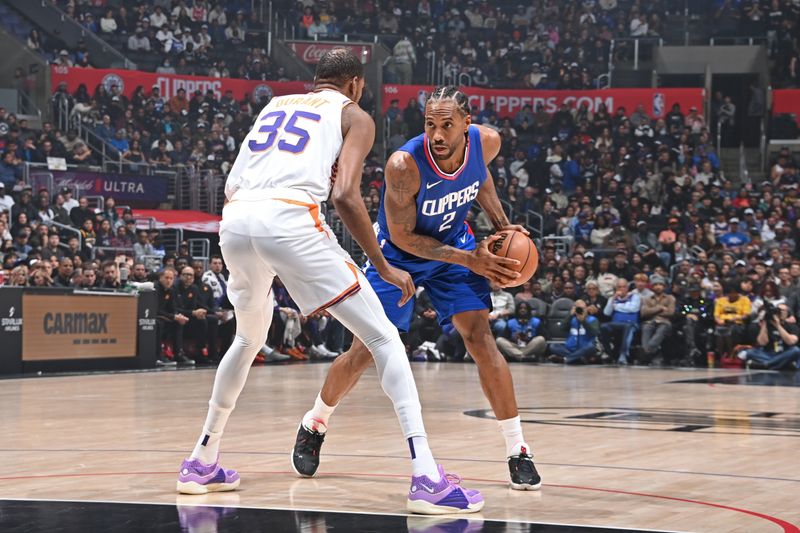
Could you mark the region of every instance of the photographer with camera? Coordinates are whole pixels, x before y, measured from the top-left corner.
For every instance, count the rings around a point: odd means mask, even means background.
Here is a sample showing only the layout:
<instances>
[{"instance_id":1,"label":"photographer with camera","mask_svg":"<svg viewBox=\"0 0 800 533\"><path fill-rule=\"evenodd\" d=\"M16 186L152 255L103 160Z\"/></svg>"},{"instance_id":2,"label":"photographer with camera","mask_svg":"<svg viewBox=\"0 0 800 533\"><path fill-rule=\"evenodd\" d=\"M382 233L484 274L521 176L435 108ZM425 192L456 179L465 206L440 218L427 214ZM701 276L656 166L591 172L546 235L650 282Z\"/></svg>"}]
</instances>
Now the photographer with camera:
<instances>
[{"instance_id":1,"label":"photographer with camera","mask_svg":"<svg viewBox=\"0 0 800 533\"><path fill-rule=\"evenodd\" d=\"M739 353L739 357L746 360L748 368L779 369L797 369L800 362L800 348L798 344L800 333L796 320L790 313L789 306L782 302L776 306L767 302L757 316L758 326L758 333L756 337L757 347L749 349Z\"/></svg>"},{"instance_id":2,"label":"photographer with camera","mask_svg":"<svg viewBox=\"0 0 800 533\"><path fill-rule=\"evenodd\" d=\"M570 329L565 343L550 345L551 354L549 358L550 362L571 364L596 362L597 356L596 342L600 331L600 324L598 319L588 312L586 303L582 300L577 300L571 311Z\"/></svg>"},{"instance_id":3,"label":"photographer with camera","mask_svg":"<svg viewBox=\"0 0 800 533\"><path fill-rule=\"evenodd\" d=\"M516 316L508 321L508 338L500 336L495 340L499 350L507 359L515 361L536 361L539 355L543 355L546 349L546 342L543 336L537 334L541 322L539 318L532 316L530 304L522 302L516 307Z\"/></svg>"},{"instance_id":4,"label":"photographer with camera","mask_svg":"<svg viewBox=\"0 0 800 533\"><path fill-rule=\"evenodd\" d=\"M619 278L616 283L616 289L613 296L609 298L603 311L606 316L611 318L611 321L601 326L601 341L606 353L612 357L617 356L617 363L621 365L627 365L631 346L635 333L639 329L641 302L639 294L629 291L629 285L627 279ZM617 346L617 352L615 355L611 345L615 337L619 339Z\"/></svg>"}]
</instances>

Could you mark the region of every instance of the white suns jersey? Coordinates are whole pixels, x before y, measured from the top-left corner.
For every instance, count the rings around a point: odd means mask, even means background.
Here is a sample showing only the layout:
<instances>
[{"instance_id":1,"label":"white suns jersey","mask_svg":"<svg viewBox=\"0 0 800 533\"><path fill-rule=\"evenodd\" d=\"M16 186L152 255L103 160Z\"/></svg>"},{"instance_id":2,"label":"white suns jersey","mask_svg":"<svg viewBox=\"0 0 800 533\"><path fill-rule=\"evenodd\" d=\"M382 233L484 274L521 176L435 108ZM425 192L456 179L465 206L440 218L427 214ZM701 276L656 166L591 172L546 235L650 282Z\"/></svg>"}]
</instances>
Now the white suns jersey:
<instances>
[{"instance_id":1,"label":"white suns jersey","mask_svg":"<svg viewBox=\"0 0 800 533\"><path fill-rule=\"evenodd\" d=\"M307 192L317 204L328 198L332 184L332 169L340 153L343 141L341 126L342 109L353 101L336 90L323 90L306 94L288 95L276 97L261 111L257 120L243 142L227 179L225 189L226 197L230 200L237 191L245 198L250 190L256 197L259 191L279 188L294 189Z\"/></svg>"}]
</instances>

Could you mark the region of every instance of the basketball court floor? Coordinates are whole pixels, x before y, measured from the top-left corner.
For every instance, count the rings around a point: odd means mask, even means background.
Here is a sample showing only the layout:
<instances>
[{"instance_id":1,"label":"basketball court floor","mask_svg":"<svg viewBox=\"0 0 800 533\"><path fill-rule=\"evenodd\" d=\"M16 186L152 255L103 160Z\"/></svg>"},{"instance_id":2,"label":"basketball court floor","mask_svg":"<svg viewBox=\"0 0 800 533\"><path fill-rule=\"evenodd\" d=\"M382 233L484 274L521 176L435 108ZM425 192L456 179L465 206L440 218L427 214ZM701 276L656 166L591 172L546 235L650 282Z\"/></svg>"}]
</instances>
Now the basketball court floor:
<instances>
[{"instance_id":1,"label":"basketball court floor","mask_svg":"<svg viewBox=\"0 0 800 533\"><path fill-rule=\"evenodd\" d=\"M373 369L334 413L317 478L300 480L292 471L288 460L299 419L311 405L326 373L328 364L295 364L255 367L223 439L222 464L240 471L242 482L239 491L198 496L177 496L174 483L181 460L192 448L204 418L214 373L213 369L40 377L0 380L0 458L0 531L203 531L545 532L652 531L709 532L800 532L800 374L727 370L690 370L512 365L524 429L545 484L539 492L518 492L508 489L503 441L481 389L474 364L413 364L432 448L439 461L485 495L486 506L479 515L434 518L408 516L404 510L411 463L390 403L381 391Z\"/></svg>"}]
</instances>

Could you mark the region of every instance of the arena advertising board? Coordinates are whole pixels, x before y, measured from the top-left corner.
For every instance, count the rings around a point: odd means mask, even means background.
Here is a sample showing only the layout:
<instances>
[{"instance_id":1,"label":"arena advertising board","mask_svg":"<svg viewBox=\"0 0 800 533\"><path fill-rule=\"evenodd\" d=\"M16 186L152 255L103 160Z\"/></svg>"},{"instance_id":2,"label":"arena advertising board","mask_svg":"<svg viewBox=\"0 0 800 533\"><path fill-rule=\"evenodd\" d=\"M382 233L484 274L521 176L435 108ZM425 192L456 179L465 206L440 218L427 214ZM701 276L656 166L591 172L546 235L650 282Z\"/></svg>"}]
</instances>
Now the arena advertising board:
<instances>
[{"instance_id":1,"label":"arena advertising board","mask_svg":"<svg viewBox=\"0 0 800 533\"><path fill-rule=\"evenodd\" d=\"M37 361L135 357L137 350L137 301L135 297L124 295L74 295L22 294L25 325L22 332L22 361Z\"/></svg>"},{"instance_id":2,"label":"arena advertising board","mask_svg":"<svg viewBox=\"0 0 800 533\"><path fill-rule=\"evenodd\" d=\"M800 89L785 89L783 90L774 90L772 94L773 103L772 106L772 115L793 114L800 125Z\"/></svg>"},{"instance_id":3,"label":"arena advertising board","mask_svg":"<svg viewBox=\"0 0 800 533\"><path fill-rule=\"evenodd\" d=\"M583 91L561 90L542 91L538 90L508 90L467 87L463 89L469 97L470 103L484 109L488 102L492 102L500 118L512 116L528 104L535 108L542 104L546 112L553 115L564 102L571 107L578 107L585 102L594 113L602 102L612 114L620 107L625 107L629 115L640 104L644 105L645 111L653 117L663 117L669 112L673 104L678 103L685 114L692 105L702 110L704 90L700 88L611 89ZM55 90L61 82L66 83L68 92L74 92L82 82L92 93L97 85L102 84L110 90L112 85L117 85L126 96L131 96L137 86L143 86L148 93L153 86L158 86L162 95L170 99L180 88L184 88L189 96L196 90L206 91L211 89L218 98L230 89L235 98L241 99L248 95L256 100L262 96L275 96L307 92L312 89L312 82L271 82L236 79L186 76L119 70L92 69L52 66L52 85ZM388 84L383 86L383 113L387 110L392 100L398 99L402 108L411 98L424 102L433 86ZM362 45L351 45L360 54ZM309 49L296 49L301 56ZM315 49L308 53L313 58L318 53Z\"/></svg>"},{"instance_id":4,"label":"arena advertising board","mask_svg":"<svg viewBox=\"0 0 800 533\"><path fill-rule=\"evenodd\" d=\"M470 104L483 110L490 101L500 118L512 117L527 105L531 105L534 111L541 105L548 114L554 114L565 102L570 108L579 107L585 103L592 112L597 111L601 104L605 104L608 111L613 114L620 107L625 107L627 114L632 113L639 104L643 105L646 113L657 118L666 116L676 102L684 114L693 106L701 110L703 105L703 89L697 88L676 89L664 88L638 89L612 89L581 91L565 90L508 90L465 87L463 89L469 98ZM383 85L383 113L389 108L392 100L399 100L401 108L406 106L409 100L415 99L423 103L433 87L416 85Z\"/></svg>"},{"instance_id":5,"label":"arena advertising board","mask_svg":"<svg viewBox=\"0 0 800 533\"><path fill-rule=\"evenodd\" d=\"M326 43L311 41L292 41L290 40L285 42L302 61L311 64L317 64L323 55L327 52L335 48L346 48L356 56L361 58L363 63L367 63L370 59L372 45L362 45L335 43Z\"/></svg>"},{"instance_id":6,"label":"arena advertising board","mask_svg":"<svg viewBox=\"0 0 800 533\"><path fill-rule=\"evenodd\" d=\"M120 174L80 171L52 171L55 189L66 187L78 192L77 196L94 195L107 197L112 196L117 202L121 201L133 203L146 203L150 204L163 202L167 200L167 178L159 175L147 176L132 174Z\"/></svg>"},{"instance_id":7,"label":"arena advertising board","mask_svg":"<svg viewBox=\"0 0 800 533\"><path fill-rule=\"evenodd\" d=\"M73 93L80 84L85 84L91 94L101 83L109 92L115 84L125 96L131 97L138 86L142 86L148 95L153 86L159 87L161 95L167 98L175 96L181 88L185 90L189 99L197 89L204 93L211 89L218 99L230 90L237 101L249 96L255 102L264 96L268 97L309 92L313 87L312 82L280 82L253 80L176 75L116 69L97 69L55 66L51 68L52 85L54 92L61 83L65 83L68 92Z\"/></svg>"}]
</instances>

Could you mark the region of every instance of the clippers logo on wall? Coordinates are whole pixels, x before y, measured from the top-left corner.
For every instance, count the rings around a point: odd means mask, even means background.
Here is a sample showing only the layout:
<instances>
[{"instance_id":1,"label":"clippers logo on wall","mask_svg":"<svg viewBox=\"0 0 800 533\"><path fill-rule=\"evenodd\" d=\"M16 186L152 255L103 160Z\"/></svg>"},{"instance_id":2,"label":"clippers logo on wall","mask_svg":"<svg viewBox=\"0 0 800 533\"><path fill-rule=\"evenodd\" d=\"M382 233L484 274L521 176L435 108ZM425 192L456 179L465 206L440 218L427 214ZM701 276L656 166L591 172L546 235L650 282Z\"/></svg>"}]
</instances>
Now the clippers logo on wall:
<instances>
[{"instance_id":1,"label":"clippers logo on wall","mask_svg":"<svg viewBox=\"0 0 800 533\"><path fill-rule=\"evenodd\" d=\"M22 361L34 361L123 357L136 357L136 323L137 303L136 298L124 296L23 294L22 300L26 315L26 326L23 331Z\"/></svg>"},{"instance_id":2,"label":"clippers logo on wall","mask_svg":"<svg viewBox=\"0 0 800 533\"><path fill-rule=\"evenodd\" d=\"M643 105L647 114L659 118L665 116L676 103L680 105L682 112L686 113L692 105L702 110L704 90L699 88L681 89L658 88L650 89L612 89L583 91L561 90L517 90L485 89L473 87L463 87L463 91L468 97L470 106L476 106L480 110L486 109L488 103L492 103L499 118L512 117L527 105L531 106L534 113L541 106L546 113L554 115L564 103L571 109L580 107L585 103L590 112L596 112L603 103L610 114L614 114L618 108L625 107L627 115L631 114L639 104ZM402 109L410 100L415 99L422 107L433 87L414 85L384 85L383 112L387 112L392 100L398 100Z\"/></svg>"},{"instance_id":3,"label":"clippers logo on wall","mask_svg":"<svg viewBox=\"0 0 800 533\"><path fill-rule=\"evenodd\" d=\"M91 94L98 85L103 85L109 92L115 85L128 99L132 96L137 86L143 86L148 93L153 85L159 88L161 96L171 99L181 89L185 89L187 99L190 99L195 91L207 92L209 90L213 91L216 98L221 98L229 89L238 101L248 96L253 102L262 97L267 97L308 92L313 89L313 82L282 82L163 74L137 71L51 66L52 85L54 92L61 83L65 83L68 92L74 93L80 83L86 84Z\"/></svg>"}]
</instances>

